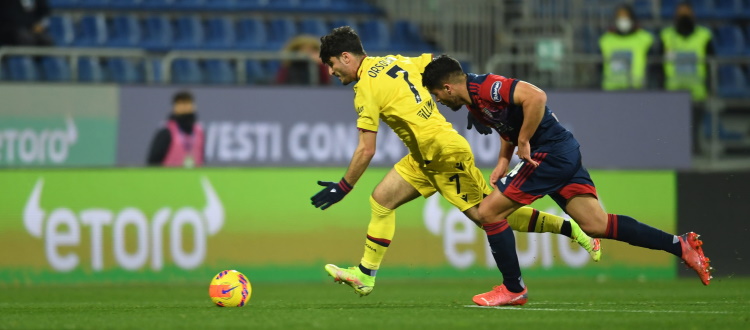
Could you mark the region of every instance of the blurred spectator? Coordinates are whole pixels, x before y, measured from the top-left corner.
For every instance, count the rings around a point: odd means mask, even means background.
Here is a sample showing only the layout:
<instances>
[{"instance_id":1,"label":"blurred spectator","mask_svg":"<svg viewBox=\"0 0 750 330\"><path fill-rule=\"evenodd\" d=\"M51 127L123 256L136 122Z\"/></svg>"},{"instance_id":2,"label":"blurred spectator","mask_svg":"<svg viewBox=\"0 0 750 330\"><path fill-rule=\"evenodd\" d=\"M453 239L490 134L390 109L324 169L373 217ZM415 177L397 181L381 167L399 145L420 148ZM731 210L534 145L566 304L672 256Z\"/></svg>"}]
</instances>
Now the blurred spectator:
<instances>
[{"instance_id":1,"label":"blurred spectator","mask_svg":"<svg viewBox=\"0 0 750 330\"><path fill-rule=\"evenodd\" d=\"M690 90L693 101L700 102L705 100L707 96L707 68L705 60L707 55L713 55L714 51L711 43L712 35L710 29L696 24L693 10L690 4L682 2L676 8L674 24L661 30L660 35L663 46L664 58L664 85L667 90Z\"/></svg>"},{"instance_id":2,"label":"blurred spectator","mask_svg":"<svg viewBox=\"0 0 750 330\"><path fill-rule=\"evenodd\" d=\"M53 41L46 32L50 10L47 0L0 0L0 45L19 46L48 46L53 45Z\"/></svg>"},{"instance_id":3,"label":"blurred spectator","mask_svg":"<svg viewBox=\"0 0 750 330\"><path fill-rule=\"evenodd\" d=\"M326 65L322 63L319 57L320 45L320 41L316 37L309 35L300 35L291 39L284 47L283 52L303 54L310 57L316 63L318 70L318 84L322 85L326 85L330 83L330 77ZM312 81L310 75L310 62L303 60L288 60L283 62L277 74L276 81L278 84L299 85L310 85Z\"/></svg>"},{"instance_id":4,"label":"blurred spectator","mask_svg":"<svg viewBox=\"0 0 750 330\"><path fill-rule=\"evenodd\" d=\"M647 55L653 43L653 36L647 31L640 28L633 11L629 5L619 5L615 11L614 26L600 38L599 45L603 58L602 89L607 90L638 89L645 87L647 67Z\"/></svg>"},{"instance_id":5,"label":"blurred spectator","mask_svg":"<svg viewBox=\"0 0 750 330\"><path fill-rule=\"evenodd\" d=\"M203 165L204 149L204 133L202 127L196 120L194 99L191 93L187 91L180 91L173 96L173 108L165 127L157 132L152 142L148 157L148 164L156 166L177 167L194 167Z\"/></svg>"},{"instance_id":6,"label":"blurred spectator","mask_svg":"<svg viewBox=\"0 0 750 330\"><path fill-rule=\"evenodd\" d=\"M712 36L710 29L696 24L693 9L687 2L682 2L676 8L674 20L674 24L661 30L660 35L663 46L664 58L664 87L668 90L685 90L690 91L693 104L692 110L693 138L693 151L697 153L700 149L699 139L700 127L699 123L703 120L703 126L710 127L710 116L704 113L703 103L708 95L706 57L714 54L714 50L711 42ZM724 131L723 125L719 124L720 133Z\"/></svg>"}]
</instances>

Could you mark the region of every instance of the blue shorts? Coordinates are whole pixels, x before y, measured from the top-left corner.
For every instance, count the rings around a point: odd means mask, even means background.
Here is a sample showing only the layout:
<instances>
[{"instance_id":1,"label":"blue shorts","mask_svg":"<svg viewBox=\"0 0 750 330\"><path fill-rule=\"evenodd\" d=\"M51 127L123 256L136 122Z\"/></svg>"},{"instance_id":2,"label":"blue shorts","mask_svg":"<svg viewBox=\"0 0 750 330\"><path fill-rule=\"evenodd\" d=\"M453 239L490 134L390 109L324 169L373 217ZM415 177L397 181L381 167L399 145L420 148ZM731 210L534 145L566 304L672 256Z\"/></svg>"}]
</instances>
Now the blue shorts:
<instances>
[{"instance_id":1,"label":"blue shorts","mask_svg":"<svg viewBox=\"0 0 750 330\"><path fill-rule=\"evenodd\" d=\"M590 194L597 196L594 184L587 170L583 166L580 151L576 144L576 147L554 149L549 152L532 152L532 158L540 165L535 168L524 161L520 162L509 174L496 182L497 187L508 198L519 203L527 205L548 194L564 211L567 200L577 195Z\"/></svg>"}]
</instances>

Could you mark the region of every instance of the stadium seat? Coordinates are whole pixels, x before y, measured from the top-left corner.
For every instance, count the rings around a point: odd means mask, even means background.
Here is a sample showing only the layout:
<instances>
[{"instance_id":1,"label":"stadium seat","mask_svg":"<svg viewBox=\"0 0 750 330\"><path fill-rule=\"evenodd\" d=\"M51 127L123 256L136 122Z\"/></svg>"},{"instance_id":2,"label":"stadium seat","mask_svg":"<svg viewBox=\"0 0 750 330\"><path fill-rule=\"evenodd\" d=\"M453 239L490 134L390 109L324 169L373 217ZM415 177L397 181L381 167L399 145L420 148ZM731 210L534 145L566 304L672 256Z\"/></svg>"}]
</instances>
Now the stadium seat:
<instances>
[{"instance_id":1,"label":"stadium seat","mask_svg":"<svg viewBox=\"0 0 750 330\"><path fill-rule=\"evenodd\" d=\"M106 8L109 4L109 0L77 0L77 4L76 7L86 9L101 9Z\"/></svg>"},{"instance_id":2,"label":"stadium seat","mask_svg":"<svg viewBox=\"0 0 750 330\"><path fill-rule=\"evenodd\" d=\"M52 57L48 56L41 59L41 66L42 80L47 81L61 82L65 81L69 81L71 78L71 73L70 66L67 59L63 57Z\"/></svg>"},{"instance_id":3,"label":"stadium seat","mask_svg":"<svg viewBox=\"0 0 750 330\"><path fill-rule=\"evenodd\" d=\"M740 16L741 10L741 2L738 0L715 0L714 5L714 13L715 17L723 19L732 18Z\"/></svg>"},{"instance_id":4,"label":"stadium seat","mask_svg":"<svg viewBox=\"0 0 750 330\"><path fill-rule=\"evenodd\" d=\"M204 0L204 8L210 10L217 10L224 11L233 10L237 9L237 5L236 0Z\"/></svg>"},{"instance_id":5,"label":"stadium seat","mask_svg":"<svg viewBox=\"0 0 750 330\"><path fill-rule=\"evenodd\" d=\"M150 66L153 79L152 83L153 82L155 82L164 83L163 79L162 60L159 58L154 58L147 60L147 61ZM148 76L144 77L148 79Z\"/></svg>"},{"instance_id":6,"label":"stadium seat","mask_svg":"<svg viewBox=\"0 0 750 330\"><path fill-rule=\"evenodd\" d=\"M652 6L653 2L652 0L636 0L632 2L632 7L637 18L641 20L648 19L653 19L658 15L654 15L654 11Z\"/></svg>"},{"instance_id":7,"label":"stadium seat","mask_svg":"<svg viewBox=\"0 0 750 330\"><path fill-rule=\"evenodd\" d=\"M55 45L60 46L68 46L74 41L74 37L75 33L73 23L70 17L66 15L55 15L50 17L49 22L48 30L51 37L54 41Z\"/></svg>"},{"instance_id":8,"label":"stadium seat","mask_svg":"<svg viewBox=\"0 0 750 330\"><path fill-rule=\"evenodd\" d=\"M265 7L269 10L278 11L289 11L296 10L299 5L299 0L272 0L274 1L269 1Z\"/></svg>"},{"instance_id":9,"label":"stadium seat","mask_svg":"<svg viewBox=\"0 0 750 330\"><path fill-rule=\"evenodd\" d=\"M248 11L253 11L264 10L268 4L269 0L235 0L235 5L237 10Z\"/></svg>"},{"instance_id":10,"label":"stadium seat","mask_svg":"<svg viewBox=\"0 0 750 330\"><path fill-rule=\"evenodd\" d=\"M171 83L188 84L199 84L203 82L203 74L199 65L196 60L188 59L177 59L172 62L171 69Z\"/></svg>"},{"instance_id":11,"label":"stadium seat","mask_svg":"<svg viewBox=\"0 0 750 330\"><path fill-rule=\"evenodd\" d=\"M207 83L212 84L232 84L236 82L236 76L235 71L229 61L225 60L215 59L211 59L204 62L205 68L205 79Z\"/></svg>"},{"instance_id":12,"label":"stadium seat","mask_svg":"<svg viewBox=\"0 0 750 330\"><path fill-rule=\"evenodd\" d=\"M249 50L262 50L267 49L267 28L264 22L260 19L250 18L240 19L236 24L237 31L236 38L236 44L237 48Z\"/></svg>"},{"instance_id":13,"label":"stadium seat","mask_svg":"<svg viewBox=\"0 0 750 330\"><path fill-rule=\"evenodd\" d=\"M260 61L254 60L248 60L244 62L245 66L245 76L247 84L260 84L269 82L268 77L264 68Z\"/></svg>"},{"instance_id":14,"label":"stadium seat","mask_svg":"<svg viewBox=\"0 0 750 330\"><path fill-rule=\"evenodd\" d=\"M213 18L205 20L205 41L203 45L204 48L213 49L230 49L234 48L235 38L235 31L233 22L228 18L220 17L222 18Z\"/></svg>"},{"instance_id":15,"label":"stadium seat","mask_svg":"<svg viewBox=\"0 0 750 330\"><path fill-rule=\"evenodd\" d=\"M140 83L144 81L142 66L133 59L119 58L111 58L107 60L107 67L111 81L122 84L127 84Z\"/></svg>"},{"instance_id":16,"label":"stadium seat","mask_svg":"<svg viewBox=\"0 0 750 330\"><path fill-rule=\"evenodd\" d=\"M299 32L301 33L308 34L319 37L327 34L329 31L326 24L322 19L314 17L310 17L305 19L300 22L299 27Z\"/></svg>"},{"instance_id":17,"label":"stadium seat","mask_svg":"<svg viewBox=\"0 0 750 330\"><path fill-rule=\"evenodd\" d=\"M726 128L722 120L717 120L717 132L718 138L724 141L737 141L743 139L743 134L739 132L730 130ZM714 135L712 133L713 127L713 118L711 113L706 112L703 117L702 125L705 138L710 138Z\"/></svg>"},{"instance_id":18,"label":"stadium seat","mask_svg":"<svg viewBox=\"0 0 750 330\"><path fill-rule=\"evenodd\" d=\"M331 6L330 0L298 0L299 2L297 9L303 12L322 12L329 11Z\"/></svg>"},{"instance_id":19,"label":"stadium seat","mask_svg":"<svg viewBox=\"0 0 750 330\"><path fill-rule=\"evenodd\" d=\"M174 10L200 10L204 9L204 0L171 0L172 4L171 8Z\"/></svg>"},{"instance_id":20,"label":"stadium seat","mask_svg":"<svg viewBox=\"0 0 750 330\"><path fill-rule=\"evenodd\" d=\"M107 27L104 15L100 14L96 14L92 15L87 15L82 17L76 28L76 36L73 44L77 46L88 47L99 47L104 46L107 40Z\"/></svg>"},{"instance_id":21,"label":"stadium seat","mask_svg":"<svg viewBox=\"0 0 750 330\"><path fill-rule=\"evenodd\" d=\"M404 20L400 20L393 23L391 42L391 48L396 51L417 52L429 52L434 50L433 47L429 46L423 39L417 25L409 21Z\"/></svg>"},{"instance_id":22,"label":"stadium seat","mask_svg":"<svg viewBox=\"0 0 750 330\"><path fill-rule=\"evenodd\" d=\"M268 47L273 50L278 50L282 48L286 42L297 34L297 30L295 22L289 18L277 18L273 19L269 22L268 39Z\"/></svg>"},{"instance_id":23,"label":"stadium seat","mask_svg":"<svg viewBox=\"0 0 750 330\"><path fill-rule=\"evenodd\" d=\"M715 17L715 13L713 0L691 0L690 2L693 8L693 10L697 19L703 19Z\"/></svg>"},{"instance_id":24,"label":"stadium seat","mask_svg":"<svg viewBox=\"0 0 750 330\"><path fill-rule=\"evenodd\" d=\"M111 19L108 30L109 34L107 45L113 47L135 47L139 46L142 33L141 32L141 28L135 16L131 15L126 15L122 16L117 16Z\"/></svg>"},{"instance_id":25,"label":"stadium seat","mask_svg":"<svg viewBox=\"0 0 750 330\"><path fill-rule=\"evenodd\" d=\"M201 20L196 16L184 16L176 19L174 23L174 31L175 31L173 43L173 48L178 49L200 49L204 41L204 32Z\"/></svg>"},{"instance_id":26,"label":"stadium seat","mask_svg":"<svg viewBox=\"0 0 750 330\"><path fill-rule=\"evenodd\" d=\"M585 53L593 54L598 52L598 40L601 35L594 26L590 25L586 25L578 31L578 37L574 40L576 43L576 49L577 49Z\"/></svg>"},{"instance_id":27,"label":"stadium seat","mask_svg":"<svg viewBox=\"0 0 750 330\"><path fill-rule=\"evenodd\" d=\"M151 16L144 19L141 25L142 29L141 47L150 50L161 51L170 49L171 47L173 33L172 26L166 17L162 16Z\"/></svg>"},{"instance_id":28,"label":"stadium seat","mask_svg":"<svg viewBox=\"0 0 750 330\"><path fill-rule=\"evenodd\" d=\"M673 18L676 10L677 6L681 0L661 0L661 6L660 10L662 18L669 19Z\"/></svg>"},{"instance_id":29,"label":"stadium seat","mask_svg":"<svg viewBox=\"0 0 750 330\"><path fill-rule=\"evenodd\" d=\"M360 35L362 43L366 50L379 51L383 51L389 48L390 44L390 30L386 21L379 19L372 19L361 23L358 33Z\"/></svg>"},{"instance_id":30,"label":"stadium seat","mask_svg":"<svg viewBox=\"0 0 750 330\"><path fill-rule=\"evenodd\" d=\"M39 79L39 75L38 70L32 58L28 56L7 56L5 59L5 63L4 78L13 81L35 81Z\"/></svg>"},{"instance_id":31,"label":"stadium seat","mask_svg":"<svg viewBox=\"0 0 750 330\"><path fill-rule=\"evenodd\" d=\"M142 4L141 5L143 9L154 10L159 10L172 9L173 4L173 0L141 0Z\"/></svg>"},{"instance_id":32,"label":"stadium seat","mask_svg":"<svg viewBox=\"0 0 750 330\"><path fill-rule=\"evenodd\" d=\"M110 0L109 8L120 9L139 9L139 8L142 4L142 0Z\"/></svg>"},{"instance_id":33,"label":"stadium seat","mask_svg":"<svg viewBox=\"0 0 750 330\"><path fill-rule=\"evenodd\" d=\"M49 0L48 2L49 6L53 9L64 9L75 8L77 5L78 0Z\"/></svg>"},{"instance_id":34,"label":"stadium seat","mask_svg":"<svg viewBox=\"0 0 750 330\"><path fill-rule=\"evenodd\" d=\"M342 19L337 19L330 21L328 26L329 30L327 33L329 32L335 28L343 26L348 26L352 27L361 37L360 29L356 22L354 20L345 18L340 18Z\"/></svg>"},{"instance_id":35,"label":"stadium seat","mask_svg":"<svg viewBox=\"0 0 750 330\"><path fill-rule=\"evenodd\" d=\"M276 77L281 67L281 61L277 60L269 60L271 61L266 61L262 64L263 66L263 70L265 73L264 81L267 83L273 83L276 81Z\"/></svg>"},{"instance_id":36,"label":"stadium seat","mask_svg":"<svg viewBox=\"0 0 750 330\"><path fill-rule=\"evenodd\" d=\"M718 94L724 97L730 98L747 97L750 93L750 84L748 83L748 79L745 73L739 66L729 65L720 65L718 71Z\"/></svg>"},{"instance_id":37,"label":"stadium seat","mask_svg":"<svg viewBox=\"0 0 750 330\"><path fill-rule=\"evenodd\" d=\"M534 7L535 9L535 15L543 17L559 17L566 18L570 15L569 8L571 8L570 0L538 0L538 5Z\"/></svg>"},{"instance_id":38,"label":"stadium seat","mask_svg":"<svg viewBox=\"0 0 750 330\"><path fill-rule=\"evenodd\" d=\"M745 41L742 32L738 26L730 25L726 25L719 27L715 30L713 38L714 46L716 54L720 56L732 56L741 55L745 50Z\"/></svg>"},{"instance_id":39,"label":"stadium seat","mask_svg":"<svg viewBox=\"0 0 750 330\"><path fill-rule=\"evenodd\" d=\"M90 57L79 57L77 63L78 81L83 82L89 82L96 83L105 81L106 77L101 65L99 59Z\"/></svg>"},{"instance_id":40,"label":"stadium seat","mask_svg":"<svg viewBox=\"0 0 750 330\"><path fill-rule=\"evenodd\" d=\"M333 11L353 14L357 13L362 14L373 14L377 15L382 13L378 8L373 6L369 3L365 1L361 0L330 0L330 6Z\"/></svg>"}]
</instances>

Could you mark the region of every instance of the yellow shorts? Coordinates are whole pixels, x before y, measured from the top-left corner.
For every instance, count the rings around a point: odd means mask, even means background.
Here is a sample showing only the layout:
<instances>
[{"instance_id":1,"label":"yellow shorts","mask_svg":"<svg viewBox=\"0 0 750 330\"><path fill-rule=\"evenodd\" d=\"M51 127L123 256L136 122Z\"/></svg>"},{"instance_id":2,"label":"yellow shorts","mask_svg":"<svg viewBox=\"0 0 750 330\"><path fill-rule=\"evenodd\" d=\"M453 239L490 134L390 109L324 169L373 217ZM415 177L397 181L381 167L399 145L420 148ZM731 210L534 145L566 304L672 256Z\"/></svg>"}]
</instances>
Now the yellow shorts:
<instances>
[{"instance_id":1,"label":"yellow shorts","mask_svg":"<svg viewBox=\"0 0 750 330\"><path fill-rule=\"evenodd\" d=\"M491 190L480 171L475 165L473 155L469 153L454 153L449 157L444 157L439 160L434 160L424 166L419 163L409 154L393 166L398 174L416 189L426 198L437 192L460 210L464 211L480 203L485 196L490 194Z\"/></svg>"}]
</instances>

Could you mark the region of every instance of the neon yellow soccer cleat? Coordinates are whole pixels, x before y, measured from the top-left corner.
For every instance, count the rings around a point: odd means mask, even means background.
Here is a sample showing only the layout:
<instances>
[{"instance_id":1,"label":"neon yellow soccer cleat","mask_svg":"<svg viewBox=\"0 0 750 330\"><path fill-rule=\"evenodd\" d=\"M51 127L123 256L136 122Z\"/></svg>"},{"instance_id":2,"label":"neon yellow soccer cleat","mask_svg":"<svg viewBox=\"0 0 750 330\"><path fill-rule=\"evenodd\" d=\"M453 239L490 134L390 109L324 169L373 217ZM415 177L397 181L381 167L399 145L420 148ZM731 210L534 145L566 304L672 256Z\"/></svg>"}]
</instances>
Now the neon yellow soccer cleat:
<instances>
[{"instance_id":1,"label":"neon yellow soccer cleat","mask_svg":"<svg viewBox=\"0 0 750 330\"><path fill-rule=\"evenodd\" d=\"M363 296L370 294L374 287L376 277L367 275L361 272L358 267L341 268L332 264L327 264L325 267L326 272L337 282L351 286L358 295Z\"/></svg>"},{"instance_id":2,"label":"neon yellow soccer cleat","mask_svg":"<svg viewBox=\"0 0 750 330\"><path fill-rule=\"evenodd\" d=\"M570 221L571 226L572 240L576 242L587 251L595 262L599 261L601 257L601 249L600 240L597 238L593 238L584 233L578 224L574 221Z\"/></svg>"}]
</instances>

